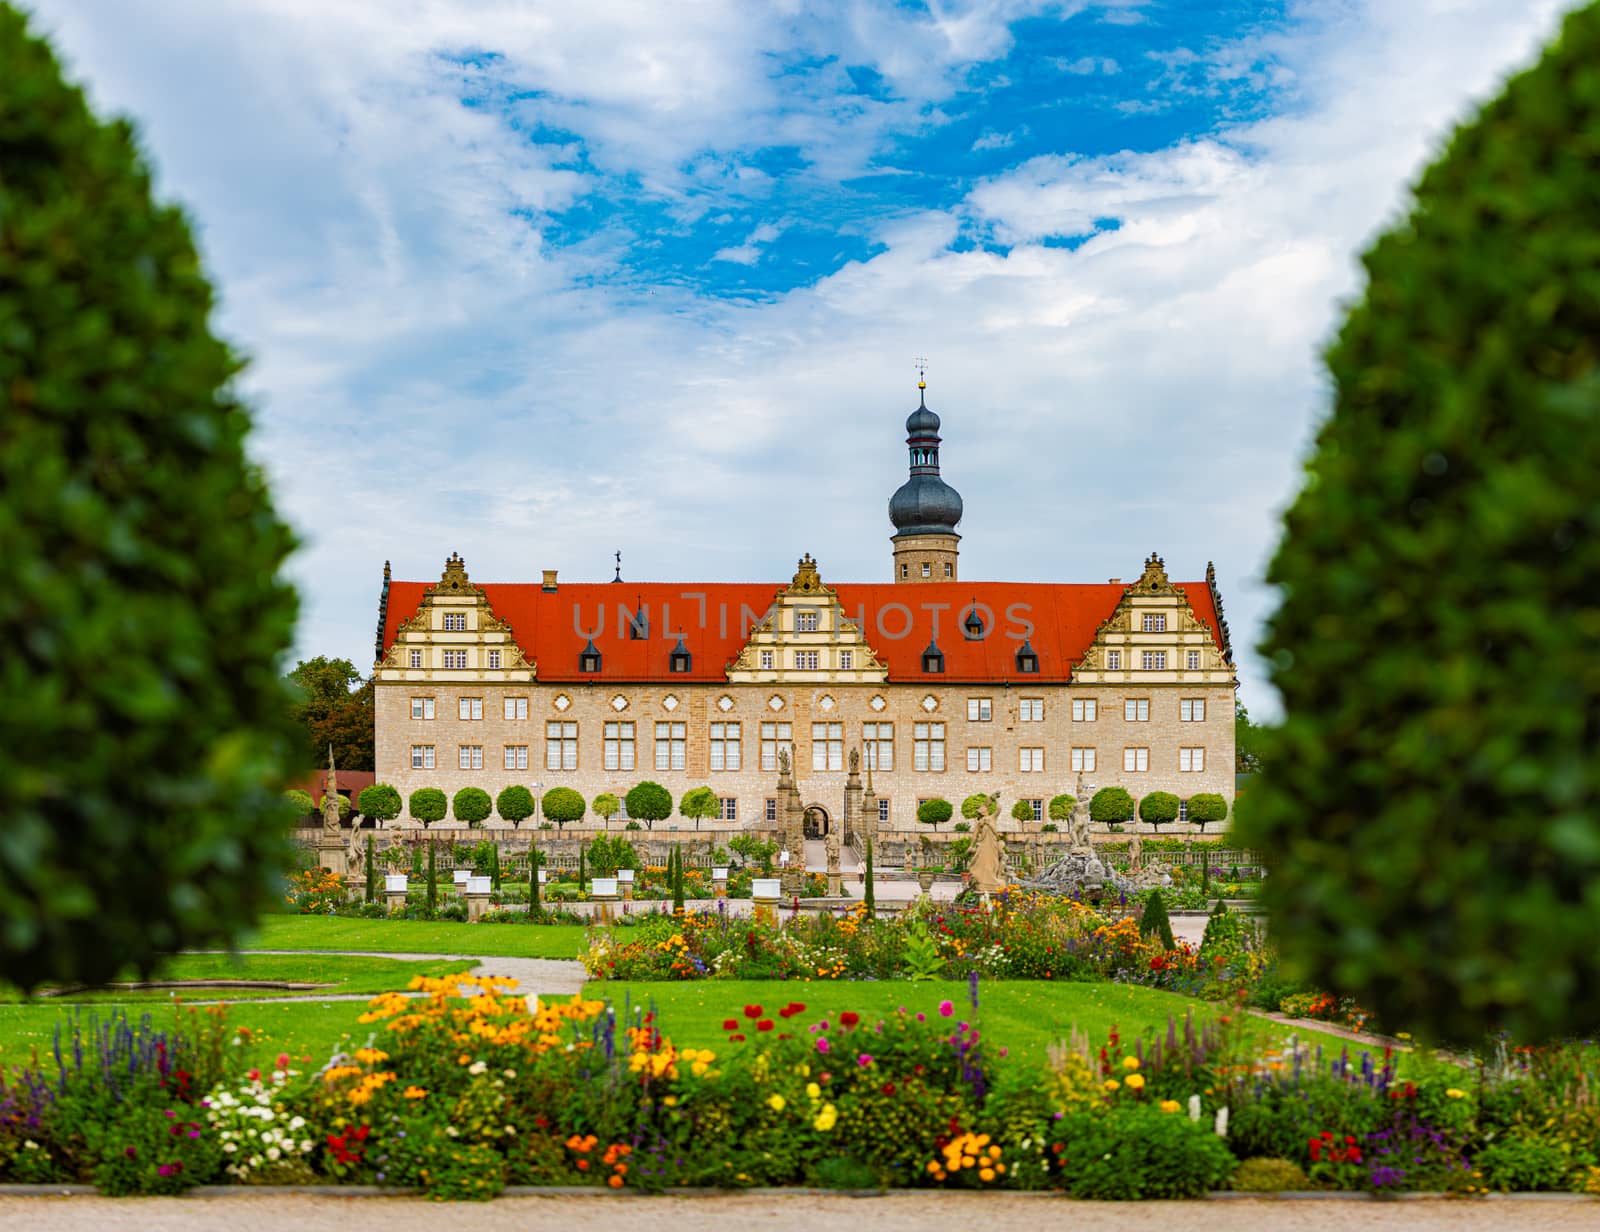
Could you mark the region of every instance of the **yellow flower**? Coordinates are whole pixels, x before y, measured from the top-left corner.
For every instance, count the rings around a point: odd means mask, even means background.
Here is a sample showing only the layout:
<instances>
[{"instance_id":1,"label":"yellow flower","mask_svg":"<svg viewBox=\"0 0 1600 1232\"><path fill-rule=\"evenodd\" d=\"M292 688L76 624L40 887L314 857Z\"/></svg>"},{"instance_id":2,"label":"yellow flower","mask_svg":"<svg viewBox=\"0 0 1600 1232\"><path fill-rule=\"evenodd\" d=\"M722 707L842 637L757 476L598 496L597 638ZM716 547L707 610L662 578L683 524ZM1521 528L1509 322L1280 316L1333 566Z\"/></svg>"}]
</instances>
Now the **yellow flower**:
<instances>
[{"instance_id":1,"label":"yellow flower","mask_svg":"<svg viewBox=\"0 0 1600 1232\"><path fill-rule=\"evenodd\" d=\"M1140 1061L1138 1057L1130 1055L1123 1058L1122 1064L1125 1069L1132 1071L1140 1069Z\"/></svg>"},{"instance_id":2,"label":"yellow flower","mask_svg":"<svg viewBox=\"0 0 1600 1232\"><path fill-rule=\"evenodd\" d=\"M423 1099L427 1094L427 1090L413 1085L406 1088L403 1094L404 1098L411 1100Z\"/></svg>"},{"instance_id":3,"label":"yellow flower","mask_svg":"<svg viewBox=\"0 0 1600 1232\"><path fill-rule=\"evenodd\" d=\"M376 1064L388 1059L388 1054L380 1050L369 1048L356 1049L354 1055L355 1059L363 1064L369 1065Z\"/></svg>"},{"instance_id":4,"label":"yellow flower","mask_svg":"<svg viewBox=\"0 0 1600 1232\"><path fill-rule=\"evenodd\" d=\"M1107 1079L1104 1084L1104 1089L1108 1092L1114 1092L1122 1085L1115 1079Z\"/></svg>"},{"instance_id":5,"label":"yellow flower","mask_svg":"<svg viewBox=\"0 0 1600 1232\"><path fill-rule=\"evenodd\" d=\"M773 1094L766 1102L771 1109L776 1112L780 1112L784 1109L786 1102L783 1096L779 1094Z\"/></svg>"},{"instance_id":6,"label":"yellow flower","mask_svg":"<svg viewBox=\"0 0 1600 1232\"><path fill-rule=\"evenodd\" d=\"M830 1103L823 1105L813 1123L815 1130L826 1132L833 1128L837 1120L837 1112L835 1106Z\"/></svg>"},{"instance_id":7,"label":"yellow flower","mask_svg":"<svg viewBox=\"0 0 1600 1232\"><path fill-rule=\"evenodd\" d=\"M1459 1089L1453 1088L1448 1088L1445 1093L1448 1098L1455 1099L1460 1099L1465 1097L1465 1092Z\"/></svg>"},{"instance_id":8,"label":"yellow flower","mask_svg":"<svg viewBox=\"0 0 1600 1232\"><path fill-rule=\"evenodd\" d=\"M1180 1102L1168 1099L1161 1102L1160 1109L1163 1113L1175 1113L1181 1110Z\"/></svg>"},{"instance_id":9,"label":"yellow flower","mask_svg":"<svg viewBox=\"0 0 1600 1232\"><path fill-rule=\"evenodd\" d=\"M1405 1032L1401 1032L1396 1035L1397 1040L1409 1041L1412 1037L1410 1033Z\"/></svg>"},{"instance_id":10,"label":"yellow flower","mask_svg":"<svg viewBox=\"0 0 1600 1232\"><path fill-rule=\"evenodd\" d=\"M816 1082L811 1082L806 1085L805 1091L808 1097L814 1100L820 1098L821 1088Z\"/></svg>"},{"instance_id":11,"label":"yellow flower","mask_svg":"<svg viewBox=\"0 0 1600 1232\"><path fill-rule=\"evenodd\" d=\"M1127 1087L1131 1090L1139 1090L1144 1087L1145 1081L1142 1075L1135 1073L1130 1075L1125 1079Z\"/></svg>"}]
</instances>

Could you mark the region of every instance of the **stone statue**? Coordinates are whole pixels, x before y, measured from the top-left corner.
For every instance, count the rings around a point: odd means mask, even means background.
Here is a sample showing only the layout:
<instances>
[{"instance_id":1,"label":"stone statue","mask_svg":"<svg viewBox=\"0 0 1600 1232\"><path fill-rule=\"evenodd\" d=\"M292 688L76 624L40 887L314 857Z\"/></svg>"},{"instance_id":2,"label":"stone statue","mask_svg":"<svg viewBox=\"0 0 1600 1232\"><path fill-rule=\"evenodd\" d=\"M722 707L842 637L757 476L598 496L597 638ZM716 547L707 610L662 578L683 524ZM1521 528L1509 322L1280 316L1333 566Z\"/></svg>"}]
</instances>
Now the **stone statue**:
<instances>
[{"instance_id":1,"label":"stone statue","mask_svg":"<svg viewBox=\"0 0 1600 1232\"><path fill-rule=\"evenodd\" d=\"M1069 823L1071 839L1070 850L1076 852L1085 852L1092 851L1091 834L1091 822L1086 808L1075 803Z\"/></svg>"},{"instance_id":2,"label":"stone statue","mask_svg":"<svg viewBox=\"0 0 1600 1232\"><path fill-rule=\"evenodd\" d=\"M332 744L329 748L329 764L321 806L324 831L336 834L341 831L340 814L340 798L337 791L337 781Z\"/></svg>"},{"instance_id":3,"label":"stone statue","mask_svg":"<svg viewBox=\"0 0 1600 1232\"><path fill-rule=\"evenodd\" d=\"M779 746L777 757L778 767L780 776L788 776L791 772L791 763L789 751L786 747Z\"/></svg>"},{"instance_id":4,"label":"stone statue","mask_svg":"<svg viewBox=\"0 0 1600 1232\"><path fill-rule=\"evenodd\" d=\"M1129 873L1137 873L1142 867L1143 844L1141 836L1138 832L1134 832L1131 837L1129 847Z\"/></svg>"},{"instance_id":5,"label":"stone statue","mask_svg":"<svg viewBox=\"0 0 1600 1232\"><path fill-rule=\"evenodd\" d=\"M1004 869L1004 842L993 819L997 797L991 797L978 807L978 816L973 835L972 858L970 870L973 885L981 894L1002 891L1007 885Z\"/></svg>"},{"instance_id":6,"label":"stone statue","mask_svg":"<svg viewBox=\"0 0 1600 1232\"><path fill-rule=\"evenodd\" d=\"M849 753L848 765L849 773L854 776L859 773L860 756L858 748L852 747Z\"/></svg>"}]
</instances>

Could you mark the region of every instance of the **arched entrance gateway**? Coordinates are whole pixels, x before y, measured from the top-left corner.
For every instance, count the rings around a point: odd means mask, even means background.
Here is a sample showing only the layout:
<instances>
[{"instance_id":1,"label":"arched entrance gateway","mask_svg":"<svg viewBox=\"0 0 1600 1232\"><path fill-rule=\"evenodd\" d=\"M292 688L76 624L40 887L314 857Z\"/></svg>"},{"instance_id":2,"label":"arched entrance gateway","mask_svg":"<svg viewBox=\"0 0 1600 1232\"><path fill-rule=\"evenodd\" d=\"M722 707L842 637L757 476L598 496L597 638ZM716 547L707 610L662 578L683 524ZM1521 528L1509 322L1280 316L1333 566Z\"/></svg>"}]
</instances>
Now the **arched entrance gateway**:
<instances>
[{"instance_id":1,"label":"arched entrance gateway","mask_svg":"<svg viewBox=\"0 0 1600 1232\"><path fill-rule=\"evenodd\" d=\"M804 815L804 837L809 840L819 840L825 838L829 833L831 822L830 817L826 809L819 805L811 805L806 808Z\"/></svg>"}]
</instances>

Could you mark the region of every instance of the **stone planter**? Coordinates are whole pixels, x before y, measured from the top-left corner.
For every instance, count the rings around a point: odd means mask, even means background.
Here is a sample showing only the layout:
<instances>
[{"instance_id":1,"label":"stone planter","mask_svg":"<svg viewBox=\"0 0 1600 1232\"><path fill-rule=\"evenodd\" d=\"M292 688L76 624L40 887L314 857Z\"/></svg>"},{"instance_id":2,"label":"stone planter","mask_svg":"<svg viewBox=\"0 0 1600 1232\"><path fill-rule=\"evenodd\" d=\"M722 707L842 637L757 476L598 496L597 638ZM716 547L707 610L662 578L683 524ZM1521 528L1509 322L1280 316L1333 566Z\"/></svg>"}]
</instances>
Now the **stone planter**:
<instances>
[{"instance_id":1,"label":"stone planter","mask_svg":"<svg viewBox=\"0 0 1600 1232\"><path fill-rule=\"evenodd\" d=\"M928 869L916 870L915 877L924 897L929 895L936 875L936 870Z\"/></svg>"}]
</instances>

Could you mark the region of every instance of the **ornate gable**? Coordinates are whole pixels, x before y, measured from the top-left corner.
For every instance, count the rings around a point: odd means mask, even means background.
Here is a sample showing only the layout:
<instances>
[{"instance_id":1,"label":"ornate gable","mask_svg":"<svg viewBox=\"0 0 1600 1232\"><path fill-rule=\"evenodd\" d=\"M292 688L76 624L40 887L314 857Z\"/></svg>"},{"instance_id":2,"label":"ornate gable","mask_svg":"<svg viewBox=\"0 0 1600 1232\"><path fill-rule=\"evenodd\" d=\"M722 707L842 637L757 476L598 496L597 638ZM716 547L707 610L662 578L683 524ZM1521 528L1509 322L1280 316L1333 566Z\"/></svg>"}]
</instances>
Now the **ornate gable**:
<instances>
[{"instance_id":1,"label":"ornate gable","mask_svg":"<svg viewBox=\"0 0 1600 1232\"><path fill-rule=\"evenodd\" d=\"M815 560L808 554L801 559L790 585L777 593L764 618L752 628L749 638L727 670L728 681L741 683L780 682L795 684L817 683L884 683L888 672L879 655L869 646L857 622L846 619L835 589L822 583Z\"/></svg>"},{"instance_id":2,"label":"ornate gable","mask_svg":"<svg viewBox=\"0 0 1600 1232\"><path fill-rule=\"evenodd\" d=\"M1184 591L1169 580L1161 557L1152 552L1139 579L1125 589L1115 609L1098 628L1092 642L1072 671L1073 683L1118 683L1136 686L1157 685L1233 685L1235 672L1206 624L1196 616Z\"/></svg>"},{"instance_id":3,"label":"ornate gable","mask_svg":"<svg viewBox=\"0 0 1600 1232\"><path fill-rule=\"evenodd\" d=\"M393 642L379 661L374 674L379 681L427 681L448 683L527 682L536 679L536 666L528 661L508 625L496 615L482 588L471 582L460 554L451 553L438 583L425 587L416 612L398 626Z\"/></svg>"}]
</instances>

